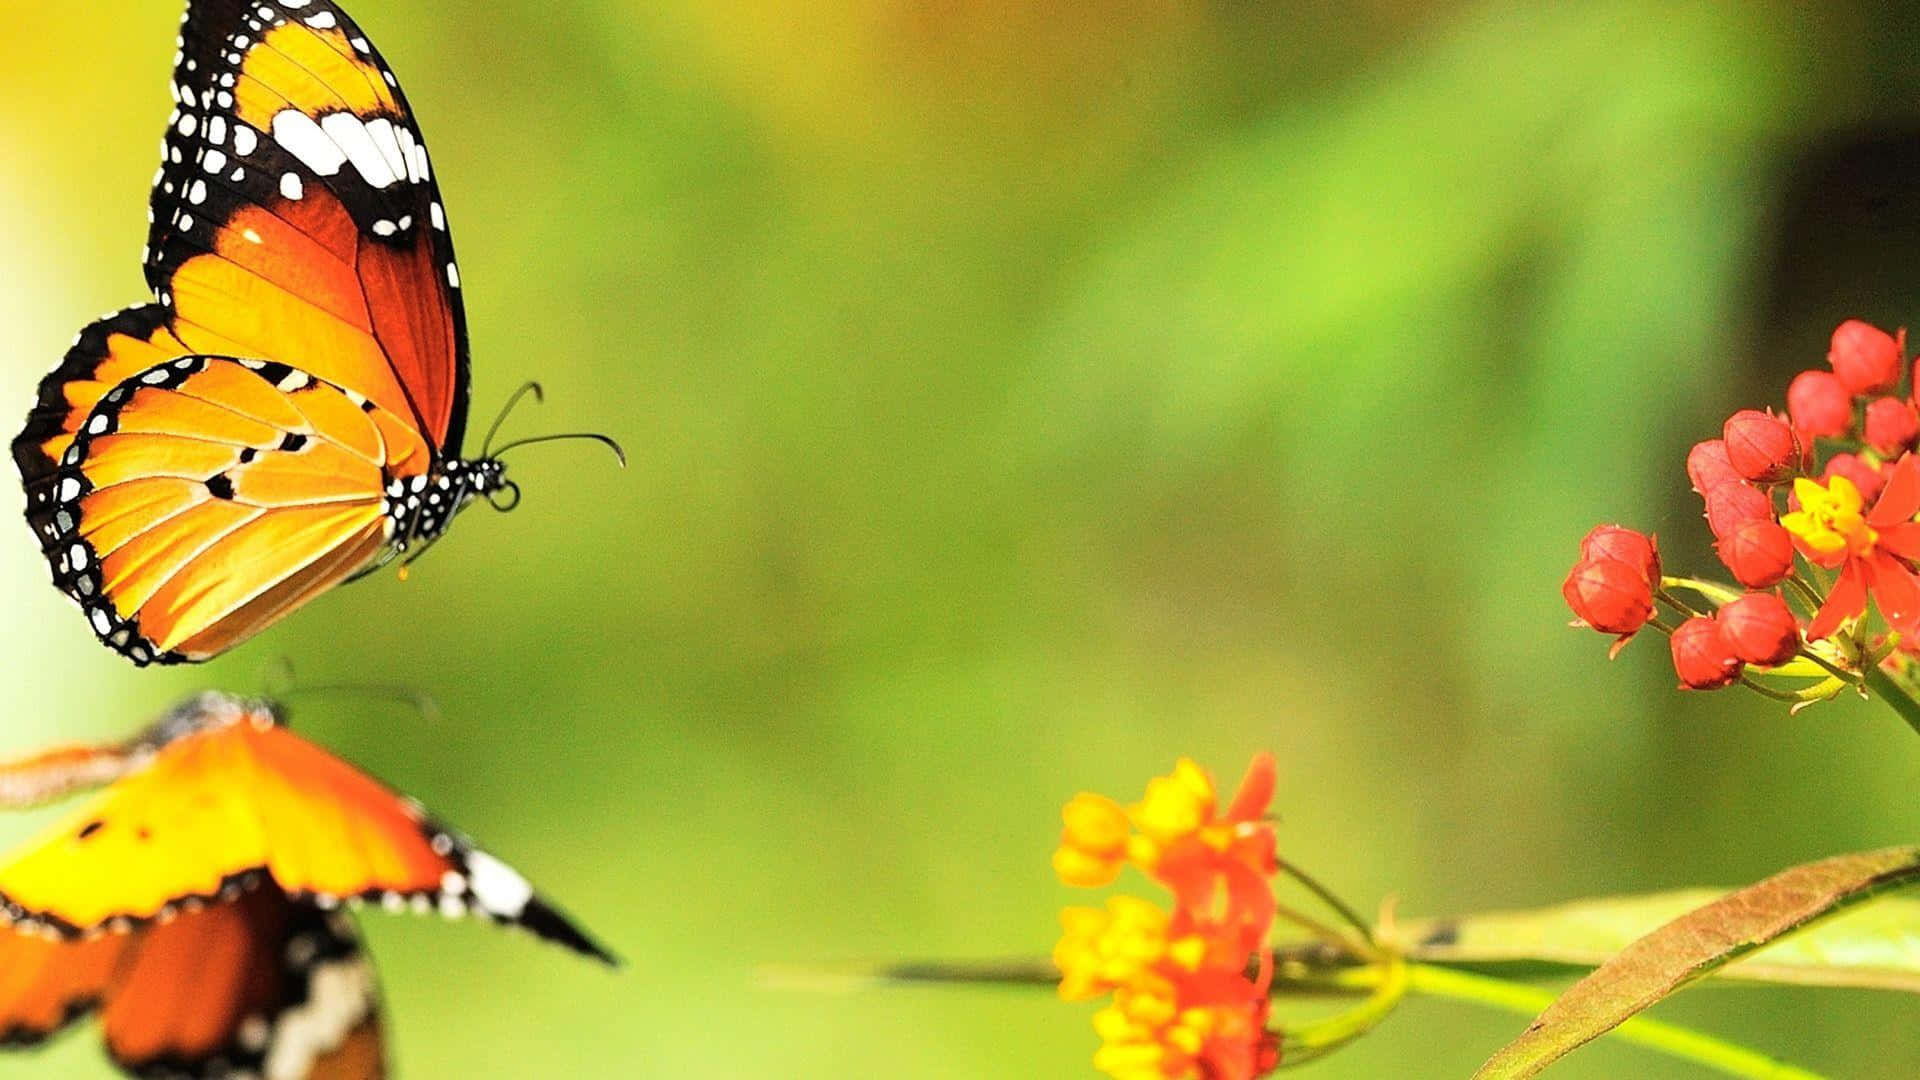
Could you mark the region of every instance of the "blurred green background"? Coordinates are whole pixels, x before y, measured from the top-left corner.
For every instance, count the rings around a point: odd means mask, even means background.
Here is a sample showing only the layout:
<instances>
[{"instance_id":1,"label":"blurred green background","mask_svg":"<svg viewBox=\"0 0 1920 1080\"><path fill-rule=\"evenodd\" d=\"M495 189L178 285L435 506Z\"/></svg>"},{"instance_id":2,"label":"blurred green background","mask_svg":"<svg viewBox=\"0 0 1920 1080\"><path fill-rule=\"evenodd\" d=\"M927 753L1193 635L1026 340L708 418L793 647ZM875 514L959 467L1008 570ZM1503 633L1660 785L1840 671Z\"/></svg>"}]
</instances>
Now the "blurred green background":
<instances>
[{"instance_id":1,"label":"blurred green background","mask_svg":"<svg viewBox=\"0 0 1920 1080\"><path fill-rule=\"evenodd\" d=\"M508 858L630 960L612 976L518 935L383 916L362 920L384 974L396 1063L407 1077L1091 1077L1089 1011L1036 994L938 991L809 997L755 986L763 963L1042 953L1068 900L1047 869L1060 802L1082 787L1127 797L1185 753L1231 780L1258 747L1281 755L1284 850L1366 908L1393 894L1410 914L1438 914L1686 884L1746 882L1804 858L1912 839L1920 746L1891 714L1849 702L1790 717L1752 695L1681 696L1656 637L1607 664L1601 638L1568 630L1557 588L1583 531L1603 519L1659 531L1672 566L1713 569L1681 456L1735 407L1773 402L1844 316L1907 323L1920 209L1920 108L1909 74L1914 12L1853 3L1022 3L1017 0L499 1L483 6L364 0L351 8L403 77L431 142L458 240L475 345L476 417L532 376L551 392L514 430L604 429L634 455L623 473L584 446L519 456L520 513L472 512L405 585L387 575L328 596L252 645L201 669L137 672L99 648L47 578L23 525L0 535L0 661L11 699L0 750L128 732L190 689L257 690L282 657L305 683L406 682L439 699L444 721L361 700L298 701L297 728L417 796ZM0 399L16 412L86 320L141 298L137 256L179 6L9 4L15 60L0 69ZM1911 1077L1920 1047L1911 998L1749 989L1689 993L1660 1011L1842 1077ZM1523 1020L1416 1001L1373 1037L1311 1070L1324 1077L1463 1077ZM1631 1048L1597 1045L1555 1071L1571 1078L1698 1076ZM104 1076L90 1031L39 1057L0 1058L0 1075Z\"/></svg>"}]
</instances>

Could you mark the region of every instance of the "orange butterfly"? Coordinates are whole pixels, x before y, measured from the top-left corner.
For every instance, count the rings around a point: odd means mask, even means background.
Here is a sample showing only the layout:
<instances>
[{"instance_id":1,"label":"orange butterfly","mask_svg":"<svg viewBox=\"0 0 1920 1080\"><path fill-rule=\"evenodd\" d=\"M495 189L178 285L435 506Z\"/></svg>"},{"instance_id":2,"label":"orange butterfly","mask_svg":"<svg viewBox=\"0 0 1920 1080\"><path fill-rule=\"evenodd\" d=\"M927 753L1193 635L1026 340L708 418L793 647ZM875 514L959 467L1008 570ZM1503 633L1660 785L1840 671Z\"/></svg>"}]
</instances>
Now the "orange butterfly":
<instances>
[{"instance_id":1,"label":"orange butterfly","mask_svg":"<svg viewBox=\"0 0 1920 1080\"><path fill-rule=\"evenodd\" d=\"M327 589L441 535L459 510L482 496L505 508L519 499L496 452L461 458L469 391L467 330L447 219L422 138L393 73L347 15L329 0L190 0L172 85L176 101L152 195L145 273L156 300L91 324L48 378L12 450L28 495L27 516L60 588L78 603L100 640L138 664L203 661L244 641Z\"/></svg>"},{"instance_id":2,"label":"orange butterfly","mask_svg":"<svg viewBox=\"0 0 1920 1080\"><path fill-rule=\"evenodd\" d=\"M118 774L111 786L0 864L0 1046L37 1044L89 1012L99 1010L109 1052L129 1072L198 1077L363 1080L384 1075L376 986L341 907L371 900L388 910L476 916L517 926L612 965L616 960L535 893L522 876L454 831L427 819L416 804L287 731L272 706L209 693L185 703L141 737L121 747L57 752L0 769L0 798L14 805L45 800Z\"/></svg>"}]
</instances>

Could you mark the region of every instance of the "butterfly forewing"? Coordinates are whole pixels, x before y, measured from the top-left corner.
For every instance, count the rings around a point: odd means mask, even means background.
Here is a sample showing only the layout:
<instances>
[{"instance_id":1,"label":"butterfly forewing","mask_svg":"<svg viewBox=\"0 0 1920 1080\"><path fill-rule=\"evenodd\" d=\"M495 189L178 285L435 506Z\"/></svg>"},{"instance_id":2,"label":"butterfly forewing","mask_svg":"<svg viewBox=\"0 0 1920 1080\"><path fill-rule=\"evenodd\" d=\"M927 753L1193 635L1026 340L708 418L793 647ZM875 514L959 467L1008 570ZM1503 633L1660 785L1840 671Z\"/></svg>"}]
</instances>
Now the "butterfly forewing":
<instances>
[{"instance_id":1,"label":"butterfly forewing","mask_svg":"<svg viewBox=\"0 0 1920 1080\"><path fill-rule=\"evenodd\" d=\"M450 235L425 144L397 81L376 49L348 16L330 1L193 0L183 24L181 54L174 76L175 112L170 121L153 198L146 271L149 283L185 327L239 346L197 349L280 361L350 389L415 422L437 451L457 452L466 412L466 329Z\"/></svg>"},{"instance_id":2,"label":"butterfly forewing","mask_svg":"<svg viewBox=\"0 0 1920 1080\"><path fill-rule=\"evenodd\" d=\"M248 718L169 743L145 769L117 782L0 866L0 921L81 941L98 929L136 926L266 884L325 905L364 898L392 907L480 917L519 925L590 956L609 957L535 894L524 878L456 833L426 818L417 805L281 727Z\"/></svg>"}]
</instances>

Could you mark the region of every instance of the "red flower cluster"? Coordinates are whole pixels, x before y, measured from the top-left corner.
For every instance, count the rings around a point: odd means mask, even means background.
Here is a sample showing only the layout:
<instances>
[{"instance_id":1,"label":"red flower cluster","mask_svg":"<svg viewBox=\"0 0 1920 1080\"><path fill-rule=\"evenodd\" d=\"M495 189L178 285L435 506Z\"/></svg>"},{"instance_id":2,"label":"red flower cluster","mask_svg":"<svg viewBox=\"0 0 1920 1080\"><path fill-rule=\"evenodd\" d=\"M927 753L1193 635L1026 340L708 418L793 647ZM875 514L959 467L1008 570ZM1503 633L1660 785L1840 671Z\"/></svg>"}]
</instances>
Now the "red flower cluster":
<instances>
[{"instance_id":1,"label":"red flower cluster","mask_svg":"<svg viewBox=\"0 0 1920 1080\"><path fill-rule=\"evenodd\" d=\"M1920 414L1908 376L1904 331L1894 335L1852 319L1835 329L1827 357L1829 369L1800 372L1786 390L1786 414L1744 408L1726 419L1719 438L1698 443L1688 454L1685 471L1700 497L1720 561L1747 592L1685 578L1663 578L1654 539L1616 525L1602 525L1588 534L1562 592L1581 624L1616 637L1615 652L1648 623L1671 635L1672 658L1684 686L1709 690L1738 681L1747 666L1773 669L1807 653L1829 671L1880 645L1864 629L1871 600L1897 644L1920 645L1920 457L1912 453L1920 437ZM1697 610L1676 596L1676 589L1696 593L1718 610ZM1680 618L1673 626L1660 621L1657 604L1672 606ZM1801 604L1806 624L1804 633L1789 598ZM1841 648L1824 644L1844 634Z\"/></svg>"},{"instance_id":2,"label":"red flower cluster","mask_svg":"<svg viewBox=\"0 0 1920 1080\"><path fill-rule=\"evenodd\" d=\"M1129 863L1172 893L1172 911L1133 896L1111 896L1104 908L1070 907L1062 911L1063 934L1052 955L1063 976L1058 991L1067 1001L1113 996L1093 1021L1104 1042L1093 1064L1118 1080L1247 1080L1272 1072L1279 1064L1279 1035L1267 1028L1272 967L1270 937L1277 910L1269 879L1278 871L1274 826L1264 818L1275 789L1276 765L1272 755L1257 755L1225 813L1217 813L1214 783L1194 762L1182 758L1172 774L1151 781L1142 801L1127 809L1107 797L1082 792L1067 805L1054 867L1065 884L1084 887L1109 885Z\"/></svg>"}]
</instances>

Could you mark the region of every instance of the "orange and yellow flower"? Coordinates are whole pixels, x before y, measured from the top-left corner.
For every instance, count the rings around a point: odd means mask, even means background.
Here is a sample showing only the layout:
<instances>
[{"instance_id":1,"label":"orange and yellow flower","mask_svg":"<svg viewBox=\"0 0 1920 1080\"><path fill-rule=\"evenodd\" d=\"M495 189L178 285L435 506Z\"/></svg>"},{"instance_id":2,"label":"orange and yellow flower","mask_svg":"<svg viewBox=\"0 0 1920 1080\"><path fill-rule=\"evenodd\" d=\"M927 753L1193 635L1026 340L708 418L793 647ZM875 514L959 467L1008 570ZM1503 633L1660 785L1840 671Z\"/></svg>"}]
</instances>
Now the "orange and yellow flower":
<instances>
[{"instance_id":1,"label":"orange and yellow flower","mask_svg":"<svg viewBox=\"0 0 1920 1080\"><path fill-rule=\"evenodd\" d=\"M1832 636L1846 620L1863 615L1871 595L1890 627L1909 637L1920 632L1920 582L1911 565L1920 558L1920 524L1913 519L1920 514L1920 460L1909 453L1889 470L1886 486L1869 510L1859 489L1845 475L1833 475L1825 485L1806 478L1796 479L1793 492L1801 508L1780 518L1804 555L1819 566L1842 571L1807 631L1810 641Z\"/></svg>"},{"instance_id":2,"label":"orange and yellow flower","mask_svg":"<svg viewBox=\"0 0 1920 1080\"><path fill-rule=\"evenodd\" d=\"M1279 1039L1267 1026L1275 904L1270 881L1278 866L1273 825L1264 818L1274 792L1276 766L1271 754L1258 756L1223 814L1211 778L1191 760L1181 759L1171 774L1151 780L1141 801L1127 808L1104 796L1082 793L1066 805L1054 867L1065 884L1094 888L1113 882L1126 864L1136 868L1172 893L1171 910L1134 896L1113 895L1104 908L1068 907L1062 914L1063 934L1053 954L1062 975L1059 992L1067 1000L1113 999L1093 1019L1103 1044L1093 1062L1116 1080L1252 1080L1278 1067Z\"/></svg>"}]
</instances>

